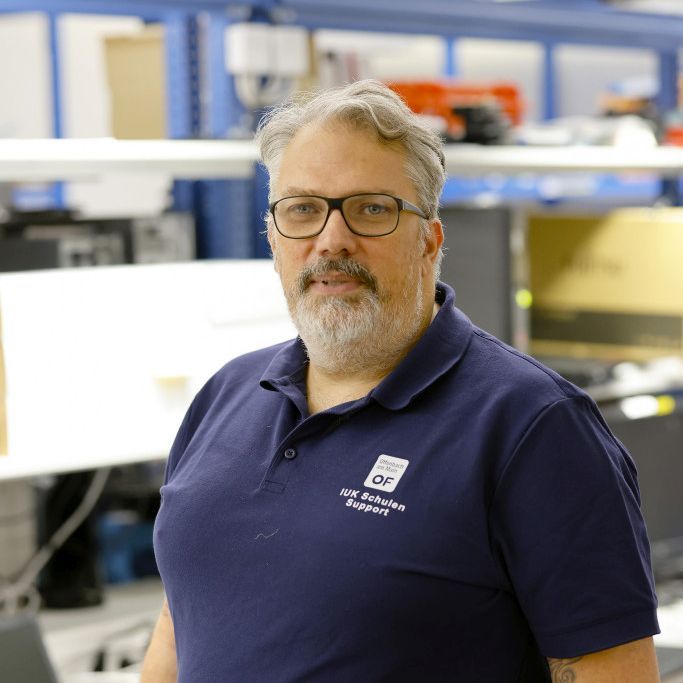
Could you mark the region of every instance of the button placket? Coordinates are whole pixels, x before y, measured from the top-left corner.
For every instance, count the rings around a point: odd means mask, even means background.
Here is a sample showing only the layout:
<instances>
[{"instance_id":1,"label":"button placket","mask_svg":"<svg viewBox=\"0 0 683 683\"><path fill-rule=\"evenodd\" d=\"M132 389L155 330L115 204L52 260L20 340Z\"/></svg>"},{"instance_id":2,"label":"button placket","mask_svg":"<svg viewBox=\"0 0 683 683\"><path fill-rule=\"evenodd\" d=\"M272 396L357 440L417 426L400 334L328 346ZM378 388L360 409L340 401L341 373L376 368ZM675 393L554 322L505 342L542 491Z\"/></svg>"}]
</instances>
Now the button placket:
<instances>
[{"instance_id":1,"label":"button placket","mask_svg":"<svg viewBox=\"0 0 683 683\"><path fill-rule=\"evenodd\" d=\"M298 467L299 449L287 444L297 440L305 439L316 434L323 437L345 422L363 407L367 402L366 400L363 405L341 414L329 413L319 413L308 417L302 422L295 426L292 430L279 445L275 452L275 456L269 467L260 487L271 492L283 493L292 474ZM322 420L328 421L328 429L323 428Z\"/></svg>"},{"instance_id":2,"label":"button placket","mask_svg":"<svg viewBox=\"0 0 683 683\"><path fill-rule=\"evenodd\" d=\"M291 446L286 447L283 451L281 445L277 457L270 467L267 475L262 484L262 488L273 492L282 493L285 489L290 476L296 467L295 460L299 454L298 449Z\"/></svg>"}]
</instances>

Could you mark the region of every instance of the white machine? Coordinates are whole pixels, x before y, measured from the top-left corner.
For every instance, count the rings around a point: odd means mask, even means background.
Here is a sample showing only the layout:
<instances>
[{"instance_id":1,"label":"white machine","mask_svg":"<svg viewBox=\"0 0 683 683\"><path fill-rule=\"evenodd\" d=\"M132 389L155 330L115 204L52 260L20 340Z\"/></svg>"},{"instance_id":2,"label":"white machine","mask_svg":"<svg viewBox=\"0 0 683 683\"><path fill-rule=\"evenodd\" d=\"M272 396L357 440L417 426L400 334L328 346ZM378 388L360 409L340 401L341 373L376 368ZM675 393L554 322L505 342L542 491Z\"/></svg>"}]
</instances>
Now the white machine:
<instances>
[{"instance_id":1,"label":"white machine","mask_svg":"<svg viewBox=\"0 0 683 683\"><path fill-rule=\"evenodd\" d=\"M204 382L227 361L239 354L293 337L296 333L288 315L279 280L270 261L218 261L55 270L0 275L0 480L47 473L63 472L164 458L191 399Z\"/></svg>"},{"instance_id":2,"label":"white machine","mask_svg":"<svg viewBox=\"0 0 683 683\"><path fill-rule=\"evenodd\" d=\"M227 72L234 76L236 92L245 107L253 110L279 102L291 92L295 83L295 79L309 73L309 42L308 33L305 28L289 25L272 25L264 23L245 22L230 25L225 31L225 55Z\"/></svg>"}]
</instances>

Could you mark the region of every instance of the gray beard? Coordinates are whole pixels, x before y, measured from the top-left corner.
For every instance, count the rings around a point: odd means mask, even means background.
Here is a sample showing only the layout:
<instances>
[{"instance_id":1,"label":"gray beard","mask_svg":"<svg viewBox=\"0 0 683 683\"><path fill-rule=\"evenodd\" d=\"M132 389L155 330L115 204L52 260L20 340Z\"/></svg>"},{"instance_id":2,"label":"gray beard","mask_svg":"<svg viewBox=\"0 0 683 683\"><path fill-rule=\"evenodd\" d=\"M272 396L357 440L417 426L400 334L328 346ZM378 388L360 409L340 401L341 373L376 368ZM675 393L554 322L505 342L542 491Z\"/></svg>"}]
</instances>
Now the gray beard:
<instances>
[{"instance_id":1,"label":"gray beard","mask_svg":"<svg viewBox=\"0 0 683 683\"><path fill-rule=\"evenodd\" d=\"M306 292L303 285L294 297L289 293L287 297L292 318L306 347L310 360L321 369L332 374L351 374L367 371L381 373L393 368L415 340L424 321L424 307L423 300L424 284L418 267L414 273L407 274L402 291L395 301L378 291L375 282L368 283L360 294L352 296L331 296L317 299Z\"/></svg>"}]
</instances>

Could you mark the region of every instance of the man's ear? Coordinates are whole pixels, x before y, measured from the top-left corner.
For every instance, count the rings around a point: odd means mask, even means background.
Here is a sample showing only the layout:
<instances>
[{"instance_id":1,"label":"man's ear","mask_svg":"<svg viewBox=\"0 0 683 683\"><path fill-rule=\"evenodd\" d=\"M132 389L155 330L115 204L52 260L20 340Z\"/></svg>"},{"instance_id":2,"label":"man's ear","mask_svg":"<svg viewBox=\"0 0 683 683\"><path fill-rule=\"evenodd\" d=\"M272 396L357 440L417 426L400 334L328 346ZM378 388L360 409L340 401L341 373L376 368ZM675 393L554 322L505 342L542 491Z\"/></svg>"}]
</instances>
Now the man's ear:
<instances>
[{"instance_id":1,"label":"man's ear","mask_svg":"<svg viewBox=\"0 0 683 683\"><path fill-rule=\"evenodd\" d=\"M428 226L427 236L425 240L423 256L427 257L431 261L432 265L436 260L444 240L443 228L441 222L437 219L429 221Z\"/></svg>"},{"instance_id":2,"label":"man's ear","mask_svg":"<svg viewBox=\"0 0 683 683\"><path fill-rule=\"evenodd\" d=\"M279 273L279 259L277 258L276 249L275 230L271 220L267 218L267 226L266 235L269 246L273 259L274 267L275 271Z\"/></svg>"}]
</instances>

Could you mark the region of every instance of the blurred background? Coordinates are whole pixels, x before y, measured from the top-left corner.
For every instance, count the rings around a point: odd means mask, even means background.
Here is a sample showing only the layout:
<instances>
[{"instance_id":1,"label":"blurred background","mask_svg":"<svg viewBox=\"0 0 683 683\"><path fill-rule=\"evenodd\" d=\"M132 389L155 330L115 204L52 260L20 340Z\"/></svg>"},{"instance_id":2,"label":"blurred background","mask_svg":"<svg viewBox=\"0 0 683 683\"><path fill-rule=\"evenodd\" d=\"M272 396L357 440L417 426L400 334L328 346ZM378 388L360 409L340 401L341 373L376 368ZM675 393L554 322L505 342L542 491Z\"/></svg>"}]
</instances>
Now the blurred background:
<instances>
[{"instance_id":1,"label":"blurred background","mask_svg":"<svg viewBox=\"0 0 683 683\"><path fill-rule=\"evenodd\" d=\"M683 681L683 192L683 111L681 87L683 8L678 0L364 0L248 0L236 3L208 0L0 0L0 679L10 681L134 681L163 597L150 540L168 448L193 395L215 370L237 354L294 336L262 232L268 180L258 162L252 134L265 109L294 93L372 77L387 82L445 139L449 178L441 202L447 249L442 278L456 288L458 304L477 324L549 365L590 392L637 464L659 593L662 634L656 638L664 681Z\"/></svg>"}]
</instances>

